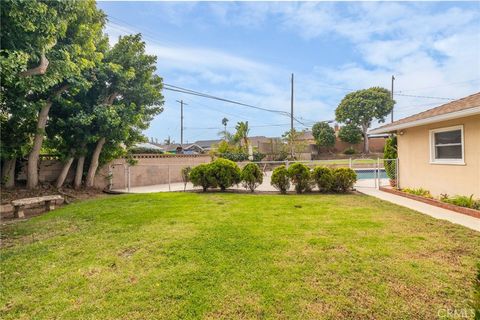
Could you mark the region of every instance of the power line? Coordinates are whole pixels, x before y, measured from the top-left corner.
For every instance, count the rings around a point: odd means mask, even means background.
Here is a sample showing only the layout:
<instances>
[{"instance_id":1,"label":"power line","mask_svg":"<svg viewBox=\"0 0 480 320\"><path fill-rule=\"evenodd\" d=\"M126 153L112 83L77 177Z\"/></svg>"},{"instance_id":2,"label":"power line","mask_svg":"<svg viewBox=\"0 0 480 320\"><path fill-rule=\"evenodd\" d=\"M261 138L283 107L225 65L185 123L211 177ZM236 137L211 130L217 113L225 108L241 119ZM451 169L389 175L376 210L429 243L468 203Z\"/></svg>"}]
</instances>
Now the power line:
<instances>
[{"instance_id":1,"label":"power line","mask_svg":"<svg viewBox=\"0 0 480 320\"><path fill-rule=\"evenodd\" d=\"M454 98L438 97L430 96L414 95L404 94L398 93L393 94L397 96L411 97L418 98L433 99L444 100L448 100L452 101L454 100L458 100L458 98Z\"/></svg>"},{"instance_id":2,"label":"power line","mask_svg":"<svg viewBox=\"0 0 480 320\"><path fill-rule=\"evenodd\" d=\"M208 94L203 93L189 89L173 85L168 84L164 83L164 89L167 90L182 93L189 94L221 101L239 105L250 108L267 112L276 113L285 116L291 117L297 122L303 125L305 125L304 123L296 118L291 116L289 112L273 109L261 107L256 106L248 104L233 100L219 97Z\"/></svg>"},{"instance_id":3,"label":"power line","mask_svg":"<svg viewBox=\"0 0 480 320\"><path fill-rule=\"evenodd\" d=\"M473 79L464 81L456 82L440 85L431 86L418 88L412 89L403 90L397 91L400 93L415 91L417 91L427 89L438 88L442 87L455 86L461 84L465 84L473 82L480 81L480 78L475 78L477 79Z\"/></svg>"},{"instance_id":4,"label":"power line","mask_svg":"<svg viewBox=\"0 0 480 320\"><path fill-rule=\"evenodd\" d=\"M287 123L283 123L285 124L273 124L255 125L249 125L249 128L254 128L271 127L275 127L288 126L291 124ZM187 127L184 129L193 130L218 130L221 128L217 127L206 127L202 128L196 127Z\"/></svg>"}]
</instances>

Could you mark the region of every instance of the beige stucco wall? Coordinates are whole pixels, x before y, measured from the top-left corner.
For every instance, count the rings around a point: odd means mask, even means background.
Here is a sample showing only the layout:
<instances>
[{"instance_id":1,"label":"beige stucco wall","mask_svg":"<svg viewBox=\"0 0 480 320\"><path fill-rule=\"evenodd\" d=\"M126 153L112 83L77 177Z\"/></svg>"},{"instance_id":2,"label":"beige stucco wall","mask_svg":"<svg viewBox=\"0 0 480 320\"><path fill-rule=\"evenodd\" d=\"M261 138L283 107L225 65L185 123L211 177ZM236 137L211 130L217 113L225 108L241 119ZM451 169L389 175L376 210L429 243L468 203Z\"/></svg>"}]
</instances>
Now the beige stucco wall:
<instances>
[{"instance_id":1,"label":"beige stucco wall","mask_svg":"<svg viewBox=\"0 0 480 320\"><path fill-rule=\"evenodd\" d=\"M430 191L432 194L437 196L443 193L450 195L473 195L478 198L480 197L480 115L476 115L469 117L422 126L410 128L403 130L403 135L398 134L398 147L400 188L424 188ZM463 124L464 130L465 165L430 164L430 145L429 130L446 127L454 126Z\"/></svg>"},{"instance_id":2,"label":"beige stucco wall","mask_svg":"<svg viewBox=\"0 0 480 320\"><path fill-rule=\"evenodd\" d=\"M188 166L193 167L202 163L207 163L211 161L210 155L171 155L139 154L132 157L137 161L135 165L130 166L130 187L154 185L159 184L166 184L170 182L182 182L181 170ZM95 187L101 189L106 188L111 181L113 189L121 189L127 187L128 175L126 171L127 166L125 159L117 159L99 169L95 178ZM111 174L111 180L109 178L109 171Z\"/></svg>"}]
</instances>

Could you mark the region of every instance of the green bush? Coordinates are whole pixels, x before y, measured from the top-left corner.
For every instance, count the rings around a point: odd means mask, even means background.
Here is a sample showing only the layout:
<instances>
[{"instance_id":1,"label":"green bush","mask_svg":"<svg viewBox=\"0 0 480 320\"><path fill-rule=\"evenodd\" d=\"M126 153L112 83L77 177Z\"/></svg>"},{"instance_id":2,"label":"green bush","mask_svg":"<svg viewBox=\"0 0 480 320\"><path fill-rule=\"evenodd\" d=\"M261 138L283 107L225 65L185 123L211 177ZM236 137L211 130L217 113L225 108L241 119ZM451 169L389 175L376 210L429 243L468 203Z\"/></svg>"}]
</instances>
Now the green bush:
<instances>
[{"instance_id":1,"label":"green bush","mask_svg":"<svg viewBox=\"0 0 480 320\"><path fill-rule=\"evenodd\" d=\"M459 196L449 197L445 195L445 196L441 198L441 201L459 206L464 207L480 210L480 199L476 201L473 197L473 193L470 197L466 196Z\"/></svg>"},{"instance_id":2,"label":"green bush","mask_svg":"<svg viewBox=\"0 0 480 320\"><path fill-rule=\"evenodd\" d=\"M212 183L211 179L209 177L209 172L210 164L201 164L197 166L193 168L192 168L189 174L189 178L193 185L196 186L200 186L202 187L204 192L210 187L215 187L216 185Z\"/></svg>"},{"instance_id":3,"label":"green bush","mask_svg":"<svg viewBox=\"0 0 480 320\"><path fill-rule=\"evenodd\" d=\"M288 169L288 174L291 181L294 186L297 193L302 193L306 191L311 191L311 178L310 169L302 163L293 163Z\"/></svg>"},{"instance_id":4,"label":"green bush","mask_svg":"<svg viewBox=\"0 0 480 320\"><path fill-rule=\"evenodd\" d=\"M433 198L430 192L430 191L427 190L422 188L415 189L415 188L405 188L401 191L411 194L428 198Z\"/></svg>"},{"instance_id":5,"label":"green bush","mask_svg":"<svg viewBox=\"0 0 480 320\"><path fill-rule=\"evenodd\" d=\"M227 159L236 162L247 161L248 159L248 154L243 152L234 152L229 151L222 153L218 154L218 157L221 158Z\"/></svg>"},{"instance_id":6,"label":"green bush","mask_svg":"<svg viewBox=\"0 0 480 320\"><path fill-rule=\"evenodd\" d=\"M345 149L343 153L347 155L352 155L356 153L355 149L351 148L353 147L348 147L350 148Z\"/></svg>"},{"instance_id":7,"label":"green bush","mask_svg":"<svg viewBox=\"0 0 480 320\"><path fill-rule=\"evenodd\" d=\"M240 181L241 171L237 164L230 160L219 158L209 164L207 171L208 179L211 184L219 187L223 191L235 184L238 184Z\"/></svg>"},{"instance_id":8,"label":"green bush","mask_svg":"<svg viewBox=\"0 0 480 320\"><path fill-rule=\"evenodd\" d=\"M333 182L332 189L333 191L342 192L346 192L351 189L352 189L354 184L357 180L357 175L355 171L349 168L337 168L333 170Z\"/></svg>"},{"instance_id":9,"label":"green bush","mask_svg":"<svg viewBox=\"0 0 480 320\"><path fill-rule=\"evenodd\" d=\"M320 192L328 192L332 190L334 179L333 173L331 168L325 167L316 167L313 171L312 176Z\"/></svg>"},{"instance_id":10,"label":"green bush","mask_svg":"<svg viewBox=\"0 0 480 320\"><path fill-rule=\"evenodd\" d=\"M398 155L397 150L397 138L398 137L394 136L393 137L387 138L385 142L384 151L384 159L388 159L384 161L384 165L385 171L390 180L396 180L396 161L393 159L397 159Z\"/></svg>"},{"instance_id":11,"label":"green bush","mask_svg":"<svg viewBox=\"0 0 480 320\"><path fill-rule=\"evenodd\" d=\"M226 151L228 152L219 153L217 157L222 158L230 160L236 162L246 161L249 160L249 156L246 152L242 152ZM253 157L253 161L256 162L261 161L265 156L266 155L256 151L254 151L252 155Z\"/></svg>"},{"instance_id":12,"label":"green bush","mask_svg":"<svg viewBox=\"0 0 480 320\"><path fill-rule=\"evenodd\" d=\"M241 175L241 179L245 188L249 188L252 193L263 181L263 173L258 165L254 163L248 163L242 170Z\"/></svg>"},{"instance_id":13,"label":"green bush","mask_svg":"<svg viewBox=\"0 0 480 320\"><path fill-rule=\"evenodd\" d=\"M253 161L256 162L262 161L266 156L266 155L260 152L254 151L253 154Z\"/></svg>"},{"instance_id":14,"label":"green bush","mask_svg":"<svg viewBox=\"0 0 480 320\"><path fill-rule=\"evenodd\" d=\"M290 187L290 182L289 178L288 171L284 165L283 165L274 169L272 174L271 181L271 185L281 192L283 195L287 192Z\"/></svg>"}]
</instances>

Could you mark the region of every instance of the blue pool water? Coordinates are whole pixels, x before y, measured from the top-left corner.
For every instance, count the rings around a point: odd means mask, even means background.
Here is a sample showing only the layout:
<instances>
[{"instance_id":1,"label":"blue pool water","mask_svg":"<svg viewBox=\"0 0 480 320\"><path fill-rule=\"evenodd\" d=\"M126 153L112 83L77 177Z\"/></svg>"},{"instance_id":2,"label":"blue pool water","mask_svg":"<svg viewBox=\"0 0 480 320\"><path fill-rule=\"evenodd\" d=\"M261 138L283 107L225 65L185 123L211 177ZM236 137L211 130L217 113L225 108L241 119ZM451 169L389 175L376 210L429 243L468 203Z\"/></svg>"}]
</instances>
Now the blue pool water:
<instances>
[{"instance_id":1,"label":"blue pool water","mask_svg":"<svg viewBox=\"0 0 480 320\"><path fill-rule=\"evenodd\" d=\"M376 178L376 170L372 169L363 169L361 170L354 170L356 171L358 180L365 179L372 179ZM380 169L380 178L383 179L388 178L384 169Z\"/></svg>"}]
</instances>

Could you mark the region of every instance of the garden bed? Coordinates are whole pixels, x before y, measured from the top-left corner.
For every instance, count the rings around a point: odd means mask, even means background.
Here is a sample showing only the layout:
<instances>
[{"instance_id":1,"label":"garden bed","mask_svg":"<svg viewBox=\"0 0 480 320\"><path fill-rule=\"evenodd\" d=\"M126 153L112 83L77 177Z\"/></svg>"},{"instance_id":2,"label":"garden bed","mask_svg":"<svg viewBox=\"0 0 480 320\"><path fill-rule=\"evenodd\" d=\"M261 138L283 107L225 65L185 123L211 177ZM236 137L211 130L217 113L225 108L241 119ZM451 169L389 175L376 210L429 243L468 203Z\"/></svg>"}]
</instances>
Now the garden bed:
<instances>
[{"instance_id":1,"label":"garden bed","mask_svg":"<svg viewBox=\"0 0 480 320\"><path fill-rule=\"evenodd\" d=\"M436 199L415 195L408 193L404 192L400 190L388 187L380 187L380 190L386 192L401 196L415 200L435 206L467 215L477 218L480 218L480 211L473 209L459 206L444 202Z\"/></svg>"}]
</instances>

